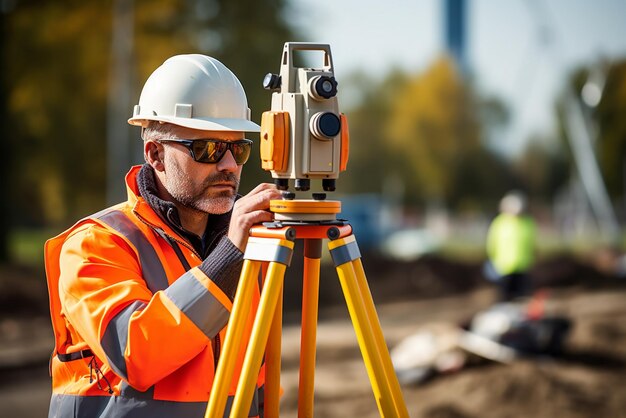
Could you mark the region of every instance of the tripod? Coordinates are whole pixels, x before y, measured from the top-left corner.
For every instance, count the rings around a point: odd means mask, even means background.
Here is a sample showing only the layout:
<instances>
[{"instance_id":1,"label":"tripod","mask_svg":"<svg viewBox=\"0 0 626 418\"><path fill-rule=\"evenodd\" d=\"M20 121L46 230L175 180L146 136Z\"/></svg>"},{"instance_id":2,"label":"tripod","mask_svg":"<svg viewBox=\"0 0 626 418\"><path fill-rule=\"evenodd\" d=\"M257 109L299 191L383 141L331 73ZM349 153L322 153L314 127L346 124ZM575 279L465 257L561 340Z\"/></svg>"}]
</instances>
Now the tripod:
<instances>
[{"instance_id":1,"label":"tripod","mask_svg":"<svg viewBox=\"0 0 626 418\"><path fill-rule=\"evenodd\" d=\"M235 365L235 357L245 349L245 357L231 409L230 417L247 417L254 393L257 378L265 353L265 418L279 417L279 407L283 284L285 271L290 264L295 240L304 239L304 260L299 389L298 394L298 417L313 417L313 403L320 265L323 239L329 239L328 247L335 266L381 417L409 417L383 335L360 258L360 253L350 225L343 221L314 220L331 202L306 201L307 212L313 206L313 214L293 215L306 221L279 221L252 227L244 256L244 263L238 288L235 297L222 354L218 364L205 418L223 417ZM261 294L247 348L243 330L252 309L252 300L261 267L263 268L264 278ZM302 207L296 206L297 200L285 208L272 210L280 212L300 211Z\"/></svg>"}]
</instances>

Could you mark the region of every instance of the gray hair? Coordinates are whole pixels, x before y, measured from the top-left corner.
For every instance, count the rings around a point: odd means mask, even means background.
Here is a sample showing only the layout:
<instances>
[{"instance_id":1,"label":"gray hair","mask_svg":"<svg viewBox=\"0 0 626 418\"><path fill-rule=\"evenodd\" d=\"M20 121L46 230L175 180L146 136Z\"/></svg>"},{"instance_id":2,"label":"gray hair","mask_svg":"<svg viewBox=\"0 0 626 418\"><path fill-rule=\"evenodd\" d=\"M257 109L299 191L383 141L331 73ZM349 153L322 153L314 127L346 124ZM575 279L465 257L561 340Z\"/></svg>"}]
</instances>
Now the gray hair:
<instances>
[{"instance_id":1,"label":"gray hair","mask_svg":"<svg viewBox=\"0 0 626 418\"><path fill-rule=\"evenodd\" d=\"M141 136L145 145L146 141L154 141L178 139L172 132L173 128L172 124L155 121L150 121L145 127L142 127L142 131ZM147 163L148 161L147 157L144 151L144 159Z\"/></svg>"},{"instance_id":2,"label":"gray hair","mask_svg":"<svg viewBox=\"0 0 626 418\"><path fill-rule=\"evenodd\" d=\"M142 139L145 141L151 140L154 141L176 139L178 138L172 132L173 128L172 124L155 121L149 121L146 127L142 128Z\"/></svg>"}]
</instances>

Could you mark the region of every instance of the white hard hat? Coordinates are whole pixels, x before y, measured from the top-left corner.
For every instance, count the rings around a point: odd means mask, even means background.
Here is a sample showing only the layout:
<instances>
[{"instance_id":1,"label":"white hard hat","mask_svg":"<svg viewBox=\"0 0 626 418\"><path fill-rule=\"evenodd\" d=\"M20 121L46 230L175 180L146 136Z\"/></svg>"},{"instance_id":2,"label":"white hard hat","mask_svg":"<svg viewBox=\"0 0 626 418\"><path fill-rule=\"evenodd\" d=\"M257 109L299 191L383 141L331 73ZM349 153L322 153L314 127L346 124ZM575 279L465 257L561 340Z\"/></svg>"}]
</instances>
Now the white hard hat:
<instances>
[{"instance_id":1,"label":"white hard hat","mask_svg":"<svg viewBox=\"0 0 626 418\"><path fill-rule=\"evenodd\" d=\"M172 56L153 72L146 82L140 95L139 104L134 107L133 116L127 121L131 124L145 127L149 121L159 121L201 130L259 132L261 127L250 121L250 111L244 89L235 75L219 61L211 57L198 54Z\"/></svg>"},{"instance_id":2,"label":"white hard hat","mask_svg":"<svg viewBox=\"0 0 626 418\"><path fill-rule=\"evenodd\" d=\"M500 202L500 211L506 213L516 216L522 214L526 210L527 204L527 200L524 194L518 191L511 191L504 196Z\"/></svg>"}]
</instances>

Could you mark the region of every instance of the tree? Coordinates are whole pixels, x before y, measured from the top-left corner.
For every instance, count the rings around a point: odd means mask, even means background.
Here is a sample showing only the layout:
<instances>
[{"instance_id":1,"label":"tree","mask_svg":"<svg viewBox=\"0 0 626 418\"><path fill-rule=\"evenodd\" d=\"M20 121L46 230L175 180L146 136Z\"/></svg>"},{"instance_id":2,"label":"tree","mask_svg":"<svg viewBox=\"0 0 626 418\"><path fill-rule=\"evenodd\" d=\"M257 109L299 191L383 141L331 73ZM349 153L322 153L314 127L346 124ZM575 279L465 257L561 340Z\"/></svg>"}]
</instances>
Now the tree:
<instances>
[{"instance_id":1,"label":"tree","mask_svg":"<svg viewBox=\"0 0 626 418\"><path fill-rule=\"evenodd\" d=\"M496 158L483 144L483 127L481 123L480 101L457 71L452 61L445 56L436 61L423 73L410 78L393 103L386 127L390 141L399 156L405 163L414 182L414 189L423 199L453 206L472 204L480 207L480 197L501 193L504 165L499 163Z\"/></svg>"},{"instance_id":2,"label":"tree","mask_svg":"<svg viewBox=\"0 0 626 418\"><path fill-rule=\"evenodd\" d=\"M478 209L493 208L504 193L518 180L504 159L497 156L488 146L489 136L497 134L507 119L507 109L498 99L476 95L469 83L457 73L452 62L444 57L434 62L424 73L411 75L400 71L393 71L385 78L379 81L361 74L352 74L350 89L358 91L358 104L347 112L350 118L351 154L347 172L341 178L340 189L350 192L384 192L390 181L400 181L405 192L405 205L422 206L427 203L436 203L455 209Z\"/></svg>"},{"instance_id":3,"label":"tree","mask_svg":"<svg viewBox=\"0 0 626 418\"><path fill-rule=\"evenodd\" d=\"M406 172L392 151L389 141L388 133L385 129L392 110L392 104L402 88L406 83L406 75L397 70L393 70L381 81L372 79L362 72L353 74L345 81L340 80L339 89L343 83L350 84L349 89L359 92L360 104L355 108L347 111L350 136L350 153L347 171L340 178L338 184L339 190L355 193L381 192L387 179L399 179L403 181L402 177Z\"/></svg>"},{"instance_id":4,"label":"tree","mask_svg":"<svg viewBox=\"0 0 626 418\"><path fill-rule=\"evenodd\" d=\"M16 193L11 199L14 204L14 215L18 224L41 225L51 222L62 222L66 216L84 213L85 207L102 202L104 155L104 112L106 77L107 44L110 27L107 2L74 2L67 4L19 2L8 21L9 40L6 53L11 59L5 68L11 81L8 95L9 117L12 128L15 153L13 158L20 174L13 178Z\"/></svg>"}]
</instances>

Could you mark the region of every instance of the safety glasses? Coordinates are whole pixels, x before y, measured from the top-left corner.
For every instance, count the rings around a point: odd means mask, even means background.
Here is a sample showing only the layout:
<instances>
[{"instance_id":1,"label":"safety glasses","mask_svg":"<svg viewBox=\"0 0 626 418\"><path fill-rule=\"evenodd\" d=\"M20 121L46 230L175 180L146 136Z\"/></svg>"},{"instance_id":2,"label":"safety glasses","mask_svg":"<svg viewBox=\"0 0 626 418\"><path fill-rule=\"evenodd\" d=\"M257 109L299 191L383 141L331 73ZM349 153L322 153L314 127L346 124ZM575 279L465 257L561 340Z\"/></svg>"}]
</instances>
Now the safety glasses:
<instances>
[{"instance_id":1,"label":"safety glasses","mask_svg":"<svg viewBox=\"0 0 626 418\"><path fill-rule=\"evenodd\" d=\"M169 142L178 143L184 146L189 150L190 154L195 161L203 163L209 163L214 164L221 160L229 149L238 165L244 165L249 158L253 141L248 139L243 139L235 141L228 141L216 139L196 139L192 140L184 139L173 139L171 140L161 140L158 142Z\"/></svg>"}]
</instances>

